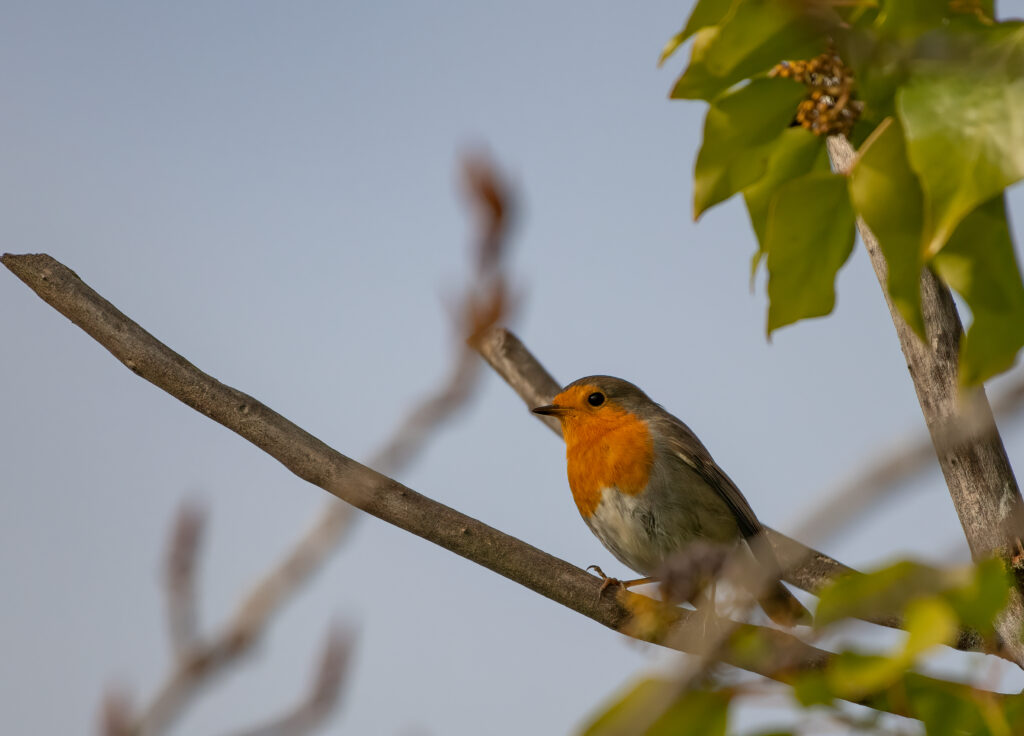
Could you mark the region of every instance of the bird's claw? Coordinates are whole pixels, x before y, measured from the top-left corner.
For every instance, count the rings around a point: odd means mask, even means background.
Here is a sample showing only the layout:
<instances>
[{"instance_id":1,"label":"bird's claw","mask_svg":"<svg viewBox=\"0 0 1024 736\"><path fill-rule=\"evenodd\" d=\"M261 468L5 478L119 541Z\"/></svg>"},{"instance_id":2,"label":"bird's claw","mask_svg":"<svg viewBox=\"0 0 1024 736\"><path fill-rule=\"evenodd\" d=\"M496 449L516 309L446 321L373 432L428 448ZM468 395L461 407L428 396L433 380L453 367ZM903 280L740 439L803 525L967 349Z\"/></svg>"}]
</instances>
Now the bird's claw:
<instances>
[{"instance_id":1,"label":"bird's claw","mask_svg":"<svg viewBox=\"0 0 1024 736\"><path fill-rule=\"evenodd\" d=\"M625 587L623 581L606 575L598 565L590 565L585 569L589 571L592 570L602 579L602 583L598 590L597 597L599 601L605 590L610 587L615 586L621 586Z\"/></svg>"}]
</instances>

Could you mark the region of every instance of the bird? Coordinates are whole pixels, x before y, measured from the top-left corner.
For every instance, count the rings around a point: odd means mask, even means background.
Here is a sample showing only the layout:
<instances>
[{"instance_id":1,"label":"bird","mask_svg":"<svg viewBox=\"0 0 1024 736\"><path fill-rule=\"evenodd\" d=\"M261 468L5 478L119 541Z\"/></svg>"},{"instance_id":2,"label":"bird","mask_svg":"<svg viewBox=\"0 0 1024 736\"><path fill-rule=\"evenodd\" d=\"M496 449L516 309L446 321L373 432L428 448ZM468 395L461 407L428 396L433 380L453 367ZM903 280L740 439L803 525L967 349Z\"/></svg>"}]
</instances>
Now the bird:
<instances>
[{"instance_id":1,"label":"bird","mask_svg":"<svg viewBox=\"0 0 1024 736\"><path fill-rule=\"evenodd\" d=\"M764 527L739 489L715 461L691 429L629 381L605 375L583 377L567 385L549 404L532 409L535 414L557 417L565 441L569 487L578 510L591 531L620 562L645 577L623 585L654 581L667 559L700 542L733 546L741 544L756 552L758 562L771 570L772 580L758 601L770 619L785 627L807 622L811 615L779 580L779 563L763 537ZM606 584L612 580L596 569Z\"/></svg>"}]
</instances>

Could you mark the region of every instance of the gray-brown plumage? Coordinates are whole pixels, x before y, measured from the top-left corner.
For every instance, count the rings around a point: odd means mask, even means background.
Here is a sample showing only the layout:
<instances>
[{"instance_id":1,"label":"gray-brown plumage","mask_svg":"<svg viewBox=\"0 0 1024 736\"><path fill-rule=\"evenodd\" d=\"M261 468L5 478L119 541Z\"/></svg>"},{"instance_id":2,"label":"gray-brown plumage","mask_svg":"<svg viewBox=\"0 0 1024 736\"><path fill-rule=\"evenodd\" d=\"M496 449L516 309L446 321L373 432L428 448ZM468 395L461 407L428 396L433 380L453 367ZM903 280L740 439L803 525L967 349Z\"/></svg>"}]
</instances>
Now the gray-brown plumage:
<instances>
[{"instance_id":1,"label":"gray-brown plumage","mask_svg":"<svg viewBox=\"0 0 1024 736\"><path fill-rule=\"evenodd\" d=\"M687 425L663 409L636 386L619 378L598 375L582 378L568 385L549 405L533 411L559 417L566 442L569 481L577 506L591 530L620 562L646 576L656 576L665 561L697 540L728 545L742 544L757 552L758 563L767 567L774 580L760 601L767 614L778 623L789 625L810 620L807 611L778 580L779 565L763 535L763 528L746 499Z\"/></svg>"}]
</instances>

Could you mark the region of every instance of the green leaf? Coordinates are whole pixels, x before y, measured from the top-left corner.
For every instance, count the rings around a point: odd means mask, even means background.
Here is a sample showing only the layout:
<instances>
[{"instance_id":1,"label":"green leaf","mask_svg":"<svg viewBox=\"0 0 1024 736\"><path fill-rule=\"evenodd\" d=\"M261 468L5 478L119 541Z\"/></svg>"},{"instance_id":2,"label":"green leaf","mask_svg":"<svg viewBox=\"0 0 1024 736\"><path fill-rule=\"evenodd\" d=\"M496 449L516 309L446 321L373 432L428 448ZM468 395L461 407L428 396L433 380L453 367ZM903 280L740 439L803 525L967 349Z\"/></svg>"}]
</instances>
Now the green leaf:
<instances>
[{"instance_id":1,"label":"green leaf","mask_svg":"<svg viewBox=\"0 0 1024 736\"><path fill-rule=\"evenodd\" d=\"M911 38L916 38L926 31L941 28L951 15L948 0L886 0L883 11L876 18L876 27L880 34Z\"/></svg>"},{"instance_id":2,"label":"green leaf","mask_svg":"<svg viewBox=\"0 0 1024 736\"><path fill-rule=\"evenodd\" d=\"M663 49L658 63L659 67L687 40L698 31L706 27L717 25L730 9L731 3L727 0L698 0L684 28L671 39Z\"/></svg>"},{"instance_id":3,"label":"green leaf","mask_svg":"<svg viewBox=\"0 0 1024 736\"><path fill-rule=\"evenodd\" d=\"M867 655L851 652L842 652L835 658L827 669L826 676L828 684L837 697L852 700L859 700L873 693L886 689L901 679L907 665L903 657L898 653L892 656Z\"/></svg>"},{"instance_id":4,"label":"green leaf","mask_svg":"<svg viewBox=\"0 0 1024 736\"><path fill-rule=\"evenodd\" d=\"M872 30L861 28L856 28L841 36L838 42L837 49L843 61L852 68L856 81L856 94L865 104L862 120L868 119L879 125L885 117L895 114L894 95L907 76L910 51L906 45L882 36Z\"/></svg>"},{"instance_id":5,"label":"green leaf","mask_svg":"<svg viewBox=\"0 0 1024 736\"><path fill-rule=\"evenodd\" d=\"M676 99L697 99L701 98L711 100L730 85L724 84L710 72L705 60L711 46L715 44L721 32L720 26L709 26L702 29L695 34L689 63L683 75L678 79L669 97Z\"/></svg>"},{"instance_id":6,"label":"green leaf","mask_svg":"<svg viewBox=\"0 0 1024 736\"><path fill-rule=\"evenodd\" d=\"M825 674L820 671L806 671L798 674L792 684L794 697L805 708L817 705L831 705L835 699L828 685Z\"/></svg>"},{"instance_id":7,"label":"green leaf","mask_svg":"<svg viewBox=\"0 0 1024 736\"><path fill-rule=\"evenodd\" d=\"M836 695L845 699L857 700L888 689L901 680L920 655L936 646L950 643L956 638L958 630L956 616L951 606L940 597L927 597L911 601L906 610L905 625L909 634L902 647L885 656L843 652L835 658L826 671L826 679L829 686Z\"/></svg>"},{"instance_id":8,"label":"green leaf","mask_svg":"<svg viewBox=\"0 0 1024 736\"><path fill-rule=\"evenodd\" d=\"M925 195L925 228L926 258L938 253L966 215L1024 176L1024 45L1024 25L1004 23L989 30L956 34L933 34L929 41L932 57L918 59L911 64L911 75L896 95L897 109L906 134L910 163L919 176Z\"/></svg>"},{"instance_id":9,"label":"green leaf","mask_svg":"<svg viewBox=\"0 0 1024 736\"><path fill-rule=\"evenodd\" d=\"M917 718L924 722L928 736L961 736L966 733L975 736L992 733L988 728L977 704L972 700L970 688L959 684L915 676L910 672L905 679L905 698L909 700L911 713Z\"/></svg>"},{"instance_id":10,"label":"green leaf","mask_svg":"<svg viewBox=\"0 0 1024 736\"><path fill-rule=\"evenodd\" d=\"M769 144L783 133L794 116L797 104L805 96L805 88L790 79L756 79L740 89L722 95L710 106L705 121L703 141L695 166L694 217L699 217L703 212L757 181L765 173L772 148Z\"/></svg>"},{"instance_id":11,"label":"green leaf","mask_svg":"<svg viewBox=\"0 0 1024 736\"><path fill-rule=\"evenodd\" d=\"M994 635L994 621L1006 604L1014 582L1000 559L990 559L980 562L966 583L947 592L945 597L953 607L963 625L976 630L986 637Z\"/></svg>"},{"instance_id":12,"label":"green leaf","mask_svg":"<svg viewBox=\"0 0 1024 736\"><path fill-rule=\"evenodd\" d=\"M926 339L920 303L920 283L923 260L921 249L923 222L923 196L920 185L907 160L903 133L898 121L888 117L872 134L861 148L849 178L850 197L856 210L877 237L888 267L888 289L890 297L902 316L921 338Z\"/></svg>"},{"instance_id":13,"label":"green leaf","mask_svg":"<svg viewBox=\"0 0 1024 736\"><path fill-rule=\"evenodd\" d=\"M938 597L929 597L913 600L907 606L904 619L904 624L909 634L903 650L903 655L908 663L921 654L938 645L947 645L955 641L958 633L958 623L956 614L949 603Z\"/></svg>"},{"instance_id":14,"label":"green leaf","mask_svg":"<svg viewBox=\"0 0 1024 736\"><path fill-rule=\"evenodd\" d=\"M790 181L780 187L770 210L766 239L769 307L767 333L798 320L828 314L835 304L834 282L837 272L849 257L854 241L854 214L850 203L845 176L813 173Z\"/></svg>"},{"instance_id":15,"label":"green leaf","mask_svg":"<svg viewBox=\"0 0 1024 736\"><path fill-rule=\"evenodd\" d=\"M696 690L685 693L675 700L646 732L644 736L725 736L730 698L729 694L722 692ZM632 721L631 714L645 712L660 702L666 687L672 688L671 682L655 679L643 679L594 719L582 732L584 736L600 736L606 733L621 732L620 727Z\"/></svg>"},{"instance_id":16,"label":"green leaf","mask_svg":"<svg viewBox=\"0 0 1024 736\"><path fill-rule=\"evenodd\" d=\"M650 736L725 736L727 727L728 716L729 696L721 692L691 691L684 695L672 705L647 733Z\"/></svg>"},{"instance_id":17,"label":"green leaf","mask_svg":"<svg viewBox=\"0 0 1024 736\"><path fill-rule=\"evenodd\" d=\"M709 101L741 80L766 71L785 58L807 58L821 52L823 44L820 34L801 12L798 3L780 2L776 0L735 0L717 26L704 28L697 33L689 65L674 87L670 97L677 99L704 99Z\"/></svg>"},{"instance_id":18,"label":"green leaf","mask_svg":"<svg viewBox=\"0 0 1024 736\"><path fill-rule=\"evenodd\" d=\"M933 266L938 275L964 298L971 310L973 320L961 345L960 362L960 382L965 385L974 385L1011 367L1017 354L1024 345L1024 287L1007 223L1004 196L996 196L968 215L954 232L947 245L934 259Z\"/></svg>"},{"instance_id":19,"label":"green leaf","mask_svg":"<svg viewBox=\"0 0 1024 736\"><path fill-rule=\"evenodd\" d=\"M815 613L815 627L822 627L844 618L862 618L876 616L900 616L909 601L915 598L931 594L950 586L950 576L945 572L932 567L909 561L902 561L870 573L858 573L841 577L820 592L819 603Z\"/></svg>"},{"instance_id":20,"label":"green leaf","mask_svg":"<svg viewBox=\"0 0 1024 736\"><path fill-rule=\"evenodd\" d=\"M877 16L875 26L879 34L897 38L914 40L929 31L947 28L952 24L973 25L990 24L994 17L994 0L976 0L969 2L961 0L885 0L883 10Z\"/></svg>"},{"instance_id":21,"label":"green leaf","mask_svg":"<svg viewBox=\"0 0 1024 736\"><path fill-rule=\"evenodd\" d=\"M814 171L824 173L829 172L830 166L824 139L801 127L787 128L772 144L765 173L760 180L743 190L745 200L752 226L758 239L759 247L752 260L751 267L751 280L755 276L757 269L765 255L766 236L770 206L779 187L784 183Z\"/></svg>"}]
</instances>

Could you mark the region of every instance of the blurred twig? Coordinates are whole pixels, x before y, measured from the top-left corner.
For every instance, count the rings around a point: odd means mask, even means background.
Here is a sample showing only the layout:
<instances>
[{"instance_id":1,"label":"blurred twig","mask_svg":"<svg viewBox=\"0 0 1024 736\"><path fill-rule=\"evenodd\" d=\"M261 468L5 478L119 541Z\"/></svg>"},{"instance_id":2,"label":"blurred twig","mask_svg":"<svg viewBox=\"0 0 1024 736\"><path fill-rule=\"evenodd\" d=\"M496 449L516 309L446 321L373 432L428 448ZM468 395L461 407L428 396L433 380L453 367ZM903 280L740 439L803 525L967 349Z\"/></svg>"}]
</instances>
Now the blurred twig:
<instances>
[{"instance_id":1,"label":"blurred twig","mask_svg":"<svg viewBox=\"0 0 1024 736\"><path fill-rule=\"evenodd\" d=\"M167 557L165 587L167 602L167 614L170 640L176 659L183 660L190 656L196 643L197 603L196 599L195 574L205 517L201 509L193 503L186 503L180 510L172 531Z\"/></svg>"},{"instance_id":2,"label":"blurred twig","mask_svg":"<svg viewBox=\"0 0 1024 736\"><path fill-rule=\"evenodd\" d=\"M104 736L131 736L134 723L133 708L127 693L118 689L109 689L104 695L100 711L100 733Z\"/></svg>"},{"instance_id":3,"label":"blurred twig","mask_svg":"<svg viewBox=\"0 0 1024 736\"><path fill-rule=\"evenodd\" d=\"M901 441L890 443L891 450L880 455L825 496L826 500L817 510L810 512L818 522L809 531L809 538L821 540L834 536L841 529L852 525L881 499L891 494L894 487L919 473L926 468L937 465L935 445L927 433L921 432ZM992 401L992 411L997 419L1007 419L1021 412L1024 407L1024 372L1018 372L1009 383ZM970 439L981 426L980 421L966 421L950 430L944 442L953 444Z\"/></svg>"},{"instance_id":4,"label":"blurred twig","mask_svg":"<svg viewBox=\"0 0 1024 736\"><path fill-rule=\"evenodd\" d=\"M355 507L333 499L291 549L256 582L225 627L205 641L196 633L195 566L203 517L196 508L183 509L175 526L167 562L167 592L169 628L177 662L147 706L142 709L130 732L149 735L163 732L197 692L213 676L237 661L263 633L270 619L323 564L344 537L355 516ZM473 274L455 308L454 320L459 337L453 364L446 380L415 407L369 463L387 474L396 474L408 466L436 430L466 405L479 383L480 364L470 346L492 325L509 317L509 290L504 269L512 196L494 164L480 152L465 155L462 164L463 185L477 221L473 253ZM311 701L275 725L252 733L306 733L325 709ZM319 705L329 700L321 695L314 700Z\"/></svg>"},{"instance_id":5,"label":"blurred twig","mask_svg":"<svg viewBox=\"0 0 1024 736\"><path fill-rule=\"evenodd\" d=\"M336 706L342 689L351 654L352 640L351 634L332 629L329 633L309 693L291 712L258 726L236 732L233 736L304 736L320 725Z\"/></svg>"}]
</instances>

